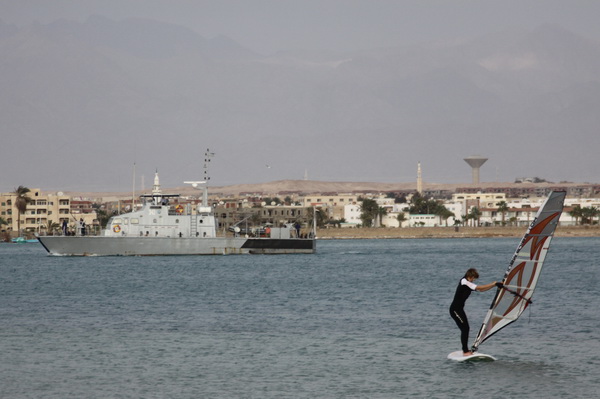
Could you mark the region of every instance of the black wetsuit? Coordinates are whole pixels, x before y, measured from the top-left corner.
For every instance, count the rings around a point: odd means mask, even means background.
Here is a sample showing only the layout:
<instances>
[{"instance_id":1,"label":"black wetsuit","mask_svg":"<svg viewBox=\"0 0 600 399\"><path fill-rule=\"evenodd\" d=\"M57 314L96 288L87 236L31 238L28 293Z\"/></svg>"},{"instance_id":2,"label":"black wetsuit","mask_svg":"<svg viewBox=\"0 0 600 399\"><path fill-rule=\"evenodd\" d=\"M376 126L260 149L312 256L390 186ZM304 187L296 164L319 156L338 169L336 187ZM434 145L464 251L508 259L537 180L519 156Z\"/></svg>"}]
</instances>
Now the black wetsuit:
<instances>
[{"instance_id":1,"label":"black wetsuit","mask_svg":"<svg viewBox=\"0 0 600 399\"><path fill-rule=\"evenodd\" d=\"M464 311L464 306L473 289L463 283L465 282L470 283L464 277L458 284L452 304L450 306L450 314L452 318L456 323L461 331L461 343L463 352L469 352L468 344L469 332L470 329L467 317Z\"/></svg>"}]
</instances>

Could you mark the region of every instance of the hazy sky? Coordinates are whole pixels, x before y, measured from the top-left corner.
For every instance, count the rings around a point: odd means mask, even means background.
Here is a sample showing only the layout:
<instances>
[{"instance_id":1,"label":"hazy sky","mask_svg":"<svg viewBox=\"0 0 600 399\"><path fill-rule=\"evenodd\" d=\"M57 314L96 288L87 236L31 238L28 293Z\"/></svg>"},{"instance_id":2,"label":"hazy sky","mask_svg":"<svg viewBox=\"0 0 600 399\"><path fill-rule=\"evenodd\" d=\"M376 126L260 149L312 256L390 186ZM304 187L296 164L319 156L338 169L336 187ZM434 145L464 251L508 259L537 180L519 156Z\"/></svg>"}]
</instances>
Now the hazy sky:
<instances>
[{"instance_id":1,"label":"hazy sky","mask_svg":"<svg viewBox=\"0 0 600 399\"><path fill-rule=\"evenodd\" d=\"M210 0L0 0L0 18L4 23L24 27L36 22L47 23L62 19L83 22L92 15L104 16L114 20L141 18L176 24L192 29L207 38L225 35L249 49L264 55L270 55L282 51L351 51L435 42L453 42L463 39L471 39L503 31L531 30L543 24L555 24L584 37L600 42L600 0ZM446 172L439 167L435 177L442 182L456 182L458 176L465 181L469 180L470 172L461 157L472 155L466 148L464 153L451 155L459 166ZM508 181L518 176L512 171L504 173L500 162L512 163L512 153L509 148L502 158L491 159L484 170L486 181L502 179ZM338 172L321 166L321 175L310 169L310 177L319 180L340 180L361 179L373 181L380 171L371 170L363 177L355 171L346 171L347 176L340 176ZM572 175L559 177L575 181L596 181L598 168L571 166ZM414 154L404 154L404 159L410 157L410 168L404 168L400 176L379 176L385 181L410 181L414 179L417 159ZM302 177L304 166L299 164L294 176L288 172L272 177L256 174L258 182L280 179L297 179ZM0 182L0 188L6 190L21 184L37 187L42 185L38 182L28 182L18 176L15 181ZM595 159L595 149L584 148L591 153L581 159ZM251 181L229 181L222 179L220 184L232 184ZM147 187L151 179L148 170L144 170ZM497 138L484 144L497 146ZM433 175L432 167L425 164L425 170ZM552 180L554 176L540 176ZM530 165L522 165L526 171ZM73 185L81 184L73 180ZM118 185L126 187L128 183Z\"/></svg>"},{"instance_id":2,"label":"hazy sky","mask_svg":"<svg viewBox=\"0 0 600 399\"><path fill-rule=\"evenodd\" d=\"M44 23L63 18L84 21L89 15L100 14L116 20L131 17L149 18L184 25L207 37L223 34L259 53L268 54L283 50L351 50L416 43L424 41L469 38L485 33L517 28L530 28L545 23L556 23L574 32L600 40L600 1L594 0L209 0L0 0L0 18L5 22L21 26L37 21Z\"/></svg>"}]
</instances>

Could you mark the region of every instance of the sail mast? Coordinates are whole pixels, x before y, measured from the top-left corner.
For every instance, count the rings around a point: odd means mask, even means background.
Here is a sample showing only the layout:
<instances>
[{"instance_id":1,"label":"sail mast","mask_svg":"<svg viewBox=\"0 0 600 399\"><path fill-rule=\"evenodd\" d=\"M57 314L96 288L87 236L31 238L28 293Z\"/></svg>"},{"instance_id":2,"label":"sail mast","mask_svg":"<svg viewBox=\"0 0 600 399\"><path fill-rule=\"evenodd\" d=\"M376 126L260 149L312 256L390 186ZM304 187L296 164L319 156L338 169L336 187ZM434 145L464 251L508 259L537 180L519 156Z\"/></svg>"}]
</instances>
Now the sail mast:
<instances>
[{"instance_id":1,"label":"sail mast","mask_svg":"<svg viewBox=\"0 0 600 399\"><path fill-rule=\"evenodd\" d=\"M502 281L504 288L498 288L495 296L482 324L476 339L471 350L476 351L479 345L501 329L517 320L531 302L531 298L541 271L549 246L563 209L564 200L566 195L565 191L553 191L549 196L539 210L519 244L510 262Z\"/></svg>"}]
</instances>

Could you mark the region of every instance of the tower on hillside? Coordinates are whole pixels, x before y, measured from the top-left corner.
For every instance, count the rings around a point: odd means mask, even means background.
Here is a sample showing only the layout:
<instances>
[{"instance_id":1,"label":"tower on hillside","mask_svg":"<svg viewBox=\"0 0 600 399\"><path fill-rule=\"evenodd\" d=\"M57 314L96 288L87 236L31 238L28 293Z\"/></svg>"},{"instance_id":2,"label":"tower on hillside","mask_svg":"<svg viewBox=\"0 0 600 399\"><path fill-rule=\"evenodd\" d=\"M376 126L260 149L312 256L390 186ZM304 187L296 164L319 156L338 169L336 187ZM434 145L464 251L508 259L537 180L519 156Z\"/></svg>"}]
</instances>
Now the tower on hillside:
<instances>
[{"instance_id":1,"label":"tower on hillside","mask_svg":"<svg viewBox=\"0 0 600 399\"><path fill-rule=\"evenodd\" d=\"M477 186L480 182L480 167L489 159L479 156L471 156L463 159L471 166L472 170L472 183Z\"/></svg>"}]
</instances>

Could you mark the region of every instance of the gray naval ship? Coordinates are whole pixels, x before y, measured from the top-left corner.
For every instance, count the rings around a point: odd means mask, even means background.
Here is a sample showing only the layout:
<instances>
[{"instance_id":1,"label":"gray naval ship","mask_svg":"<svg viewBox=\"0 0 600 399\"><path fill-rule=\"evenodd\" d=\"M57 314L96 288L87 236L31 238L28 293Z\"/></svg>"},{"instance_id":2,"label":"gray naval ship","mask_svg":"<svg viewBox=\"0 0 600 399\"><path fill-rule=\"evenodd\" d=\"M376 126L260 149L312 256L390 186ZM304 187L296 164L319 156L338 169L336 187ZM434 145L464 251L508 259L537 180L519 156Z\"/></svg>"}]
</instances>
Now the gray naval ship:
<instances>
[{"instance_id":1,"label":"gray naval ship","mask_svg":"<svg viewBox=\"0 0 600 399\"><path fill-rule=\"evenodd\" d=\"M218 255L241 254L313 254L316 250L314 227L308 238L300 238L291 224L283 227L271 227L269 237L256 237L240 236L239 229L234 229L234 236L217 236L217 221L212 207L208 205L208 193L206 181L185 182L196 188L201 186L203 190L202 205L193 210L191 205L179 205L174 209L169 204L169 199L180 195L162 194L157 173L155 177L152 194L139 196L143 202L141 209L112 217L108 222L105 230L98 236L75 235L39 236L38 240L52 256L152 256L175 255Z\"/></svg>"}]
</instances>

